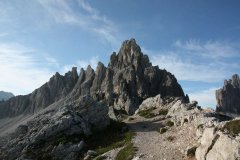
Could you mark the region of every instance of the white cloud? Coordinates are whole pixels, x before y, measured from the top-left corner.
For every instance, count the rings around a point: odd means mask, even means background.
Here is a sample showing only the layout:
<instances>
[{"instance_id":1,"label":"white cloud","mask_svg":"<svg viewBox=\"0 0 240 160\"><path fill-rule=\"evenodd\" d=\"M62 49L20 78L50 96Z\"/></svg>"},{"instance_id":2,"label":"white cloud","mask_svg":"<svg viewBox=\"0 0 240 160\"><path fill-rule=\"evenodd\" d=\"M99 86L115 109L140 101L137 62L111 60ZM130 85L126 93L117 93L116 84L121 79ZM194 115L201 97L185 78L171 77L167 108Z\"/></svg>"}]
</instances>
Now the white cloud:
<instances>
[{"instance_id":1,"label":"white cloud","mask_svg":"<svg viewBox=\"0 0 240 160\"><path fill-rule=\"evenodd\" d=\"M0 89L3 90L7 91L12 92L16 95L23 94L27 94L31 92L35 89L39 87L47 81L54 72L48 68L45 67L44 58L40 59L42 57L39 57L34 49L28 48L19 44L0 43L0 71L1 75L0 82Z\"/></svg>"},{"instance_id":2,"label":"white cloud","mask_svg":"<svg viewBox=\"0 0 240 160\"><path fill-rule=\"evenodd\" d=\"M176 40L175 45L178 49L182 49L188 52L185 53L195 54L209 58L227 58L240 55L240 51L236 49L234 45L232 43L217 41L208 41L204 43L199 42L201 41L193 40L189 40L183 43L181 41L177 41Z\"/></svg>"},{"instance_id":3,"label":"white cloud","mask_svg":"<svg viewBox=\"0 0 240 160\"><path fill-rule=\"evenodd\" d=\"M193 63L190 59L187 60L182 58L176 54L171 52L162 52L161 54L155 55L154 55L150 57L153 64L154 65L158 65L160 68L164 68L175 75L179 80L197 81L208 82L214 82L219 81L225 78L226 74L226 70L221 67L223 66L218 66L218 64L207 64L209 65L203 64L197 64Z\"/></svg>"},{"instance_id":4,"label":"white cloud","mask_svg":"<svg viewBox=\"0 0 240 160\"><path fill-rule=\"evenodd\" d=\"M68 24L72 25L76 25L80 27L84 30L91 32L98 35L101 38L108 42L114 46L118 45L119 41L117 38L119 36L117 30L116 25L105 16L100 14L98 10L94 8L88 3L83 0L78 0L79 8L78 10L72 8L69 1L57 0L38 0L39 3L48 11L49 15L53 18L56 23Z\"/></svg>"},{"instance_id":5,"label":"white cloud","mask_svg":"<svg viewBox=\"0 0 240 160\"><path fill-rule=\"evenodd\" d=\"M157 65L161 68L165 68L176 76L180 80L194 81L209 82L218 82L222 81L229 76L231 76L235 70L239 69L239 65L236 63L232 63L226 62L226 58L232 59L240 56L239 49L229 42L229 44L223 43L217 41L212 43L209 41L205 43L200 43L195 40L190 40L183 43L179 41L174 43L174 47L168 50L164 51L163 50L157 51L153 51L143 48L143 52L149 54L153 65Z\"/></svg>"},{"instance_id":6,"label":"white cloud","mask_svg":"<svg viewBox=\"0 0 240 160\"><path fill-rule=\"evenodd\" d=\"M72 70L70 69L74 66L80 69L81 68L86 69L88 65L91 65L92 69L93 69L95 70L99 61L99 57L98 56L94 56L96 57L93 57L88 60L79 60L74 64L69 65L65 65L63 68L62 73L64 73L70 70Z\"/></svg>"},{"instance_id":7,"label":"white cloud","mask_svg":"<svg viewBox=\"0 0 240 160\"><path fill-rule=\"evenodd\" d=\"M194 100L198 101L198 104L203 107L210 107L214 109L215 109L216 105L215 92L217 89L218 88L211 88L207 90L200 91L189 93L190 100Z\"/></svg>"}]
</instances>

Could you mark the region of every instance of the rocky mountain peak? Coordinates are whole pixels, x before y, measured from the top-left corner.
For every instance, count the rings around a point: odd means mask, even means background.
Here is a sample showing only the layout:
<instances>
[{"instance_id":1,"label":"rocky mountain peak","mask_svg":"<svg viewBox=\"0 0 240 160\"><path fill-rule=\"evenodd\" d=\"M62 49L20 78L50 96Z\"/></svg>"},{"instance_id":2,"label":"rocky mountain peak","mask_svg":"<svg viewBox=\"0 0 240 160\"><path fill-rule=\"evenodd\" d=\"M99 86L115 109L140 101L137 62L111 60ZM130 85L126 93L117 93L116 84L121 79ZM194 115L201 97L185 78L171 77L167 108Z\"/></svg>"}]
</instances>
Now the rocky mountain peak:
<instances>
[{"instance_id":1,"label":"rocky mountain peak","mask_svg":"<svg viewBox=\"0 0 240 160\"><path fill-rule=\"evenodd\" d=\"M240 80L238 75L236 74L235 73L232 77L232 84L234 88L240 88Z\"/></svg>"},{"instance_id":2,"label":"rocky mountain peak","mask_svg":"<svg viewBox=\"0 0 240 160\"><path fill-rule=\"evenodd\" d=\"M108 67L105 67L103 63L99 62L95 72L90 65L85 70L81 69L79 77L77 72L77 68L73 67L71 71L68 72L63 76L57 72L48 82L38 89L37 89L31 94L26 96L13 99L14 102L7 102L3 104L0 107L6 109L10 116L25 113L34 112L40 108L44 108L53 103L67 96L68 100L73 102L81 97L90 96L97 101L105 101L107 105L113 108L113 110L120 110L132 115L137 110L140 103L145 99L149 97L161 94L161 97L171 96L178 97L184 97L184 92L173 75L165 70L161 70L156 66L152 66L147 55L143 54L139 46L134 39L130 39L123 42L118 54L115 52L111 55ZM2 116L9 116L6 114L2 114Z\"/></svg>"},{"instance_id":3,"label":"rocky mountain peak","mask_svg":"<svg viewBox=\"0 0 240 160\"><path fill-rule=\"evenodd\" d=\"M109 66L114 67L122 68L130 66L134 66L135 68L135 69L139 67L140 66L144 68L151 66L151 64L147 55L144 55L141 51L141 49L134 39L130 39L123 42L119 52L117 55L115 51L111 56Z\"/></svg>"},{"instance_id":4,"label":"rocky mountain peak","mask_svg":"<svg viewBox=\"0 0 240 160\"><path fill-rule=\"evenodd\" d=\"M223 88L216 91L216 95L217 105L216 110L220 112L231 113L236 114L240 114L240 80L238 75L236 74L235 73L232 77L232 79L226 80L225 79Z\"/></svg>"}]
</instances>

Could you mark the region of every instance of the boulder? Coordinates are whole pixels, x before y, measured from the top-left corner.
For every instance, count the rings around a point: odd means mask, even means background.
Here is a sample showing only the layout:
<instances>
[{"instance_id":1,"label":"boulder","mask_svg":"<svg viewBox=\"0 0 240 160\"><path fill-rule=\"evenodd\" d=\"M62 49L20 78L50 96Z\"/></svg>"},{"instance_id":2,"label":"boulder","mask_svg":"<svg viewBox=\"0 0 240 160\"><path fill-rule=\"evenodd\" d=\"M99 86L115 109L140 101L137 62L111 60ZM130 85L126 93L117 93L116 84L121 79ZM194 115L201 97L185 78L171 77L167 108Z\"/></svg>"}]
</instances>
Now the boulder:
<instances>
[{"instance_id":1,"label":"boulder","mask_svg":"<svg viewBox=\"0 0 240 160\"><path fill-rule=\"evenodd\" d=\"M205 129L202 136L200 140L200 145L196 150L196 159L199 160L216 160L214 159L221 160L238 160L240 157L240 139L238 135L237 136L233 136L224 132L223 131L223 127L226 122L222 122L224 123L219 123L218 127L206 128Z\"/></svg>"}]
</instances>

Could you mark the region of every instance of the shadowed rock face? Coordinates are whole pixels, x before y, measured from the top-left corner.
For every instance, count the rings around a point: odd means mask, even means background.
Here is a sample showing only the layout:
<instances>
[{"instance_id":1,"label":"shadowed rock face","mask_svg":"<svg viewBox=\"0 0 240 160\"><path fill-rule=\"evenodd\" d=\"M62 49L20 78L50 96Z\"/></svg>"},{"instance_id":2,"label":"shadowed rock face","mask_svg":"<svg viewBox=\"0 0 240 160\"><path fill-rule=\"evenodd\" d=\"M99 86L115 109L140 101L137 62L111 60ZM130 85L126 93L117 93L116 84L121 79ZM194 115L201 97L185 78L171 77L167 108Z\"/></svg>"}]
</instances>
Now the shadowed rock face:
<instances>
[{"instance_id":1,"label":"shadowed rock face","mask_svg":"<svg viewBox=\"0 0 240 160\"><path fill-rule=\"evenodd\" d=\"M236 74L232 76L232 79L224 81L224 87L216 91L216 96L217 104L216 111L221 112L237 114L240 114L240 80L238 75Z\"/></svg>"},{"instance_id":2,"label":"shadowed rock face","mask_svg":"<svg viewBox=\"0 0 240 160\"><path fill-rule=\"evenodd\" d=\"M79 77L77 74L76 68L62 76L57 73L50 80L50 81L29 95L15 97L1 104L0 105L0 117L13 116L23 113L33 113L42 108L44 108L56 101L67 96L66 101L74 101L80 97L89 95L97 101L103 100L106 101L108 106L112 106L116 110L121 110L125 111L129 114L133 114L143 100L149 97L155 96L159 93L163 98L164 96L185 97L182 89L173 75L165 70L158 69L158 66L152 66L147 55L144 55L134 39L133 39L122 42L123 43L118 54L114 53L111 55L108 67L106 67L100 62L99 62L95 72L89 65L86 70L81 69Z\"/></svg>"}]
</instances>

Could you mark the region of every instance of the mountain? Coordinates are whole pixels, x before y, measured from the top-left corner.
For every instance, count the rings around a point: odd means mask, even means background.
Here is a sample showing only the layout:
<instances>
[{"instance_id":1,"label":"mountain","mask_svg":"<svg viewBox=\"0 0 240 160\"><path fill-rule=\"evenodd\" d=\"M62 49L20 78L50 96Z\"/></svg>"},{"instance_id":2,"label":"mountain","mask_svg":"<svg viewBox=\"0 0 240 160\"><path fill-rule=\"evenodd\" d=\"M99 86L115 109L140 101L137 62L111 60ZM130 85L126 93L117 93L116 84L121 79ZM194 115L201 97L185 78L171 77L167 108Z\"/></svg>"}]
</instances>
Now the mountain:
<instances>
[{"instance_id":1,"label":"mountain","mask_svg":"<svg viewBox=\"0 0 240 160\"><path fill-rule=\"evenodd\" d=\"M147 55L143 54L133 38L123 42L119 52L111 55L109 65L105 66L100 61L95 71L89 65L86 70L81 69L79 76L75 67L63 76L57 73L45 84L28 95L15 97L0 103L0 159L14 160L19 159L39 160L46 159L72 160L109 159L139 159L143 160L156 159L164 159L231 160L239 159L240 137L240 121L208 109L202 109L196 101L190 102L188 96L183 91L174 75L151 64ZM230 82L232 87L239 85L238 77L234 76L234 80Z\"/></svg>"},{"instance_id":2,"label":"mountain","mask_svg":"<svg viewBox=\"0 0 240 160\"><path fill-rule=\"evenodd\" d=\"M240 80L238 75L236 74L232 76L232 79L224 81L224 87L216 91L216 96L217 104L216 111L225 113L234 114L240 114Z\"/></svg>"},{"instance_id":3,"label":"mountain","mask_svg":"<svg viewBox=\"0 0 240 160\"><path fill-rule=\"evenodd\" d=\"M35 90L30 94L26 95L22 95L14 97L0 104L0 118L5 117L11 117L23 114L33 113L38 111L46 107L60 99L66 96L73 88L78 79L77 69L74 66L74 68L63 76L58 73L56 73L52 78L51 76L50 80L39 88Z\"/></svg>"},{"instance_id":4,"label":"mountain","mask_svg":"<svg viewBox=\"0 0 240 160\"><path fill-rule=\"evenodd\" d=\"M9 92L0 91L0 101L3 100L7 100L15 96L11 93Z\"/></svg>"},{"instance_id":5,"label":"mountain","mask_svg":"<svg viewBox=\"0 0 240 160\"><path fill-rule=\"evenodd\" d=\"M140 103L146 98L161 94L161 97L172 96L181 97L185 97L182 89L173 75L165 70L158 69L158 66L152 66L147 55L144 55L134 39L124 41L118 54L114 53L111 55L108 67L105 67L100 61L95 72L89 65L86 70L81 69L79 77L76 68L74 68L63 76L57 73L45 84L28 95L21 96L17 96L1 104L0 105L0 117L11 117L22 114L34 113L65 97L70 101L74 101L76 98L91 95L96 100L105 100L114 111L125 112L128 114L133 114L137 109Z\"/></svg>"},{"instance_id":6,"label":"mountain","mask_svg":"<svg viewBox=\"0 0 240 160\"><path fill-rule=\"evenodd\" d=\"M89 65L86 70L81 69L80 75L76 74L78 69L74 68L63 76L57 73L45 84L28 95L14 97L0 104L0 136L2 136L0 142L0 159L14 159L18 158L27 159L37 157L40 159L48 159L50 156L59 160L71 156L67 159L77 159L73 157L84 155L80 152L86 141L88 145L93 146L88 137L96 132L105 128L110 125L109 130L101 136L96 136L102 139L107 138L106 134L113 132L114 128L122 125L114 123L109 118L117 119L122 117L122 115L133 115L143 101L150 97L158 95L165 100L169 97L177 97L182 101L186 102L186 98L182 89L173 75L165 70L159 69L158 66L152 66L147 55L144 55L134 39L124 41L117 55L115 52L111 55L108 67L99 62L95 72ZM116 134L118 140L122 132L127 130L123 128L118 128L118 133L114 132L110 137Z\"/></svg>"}]
</instances>

